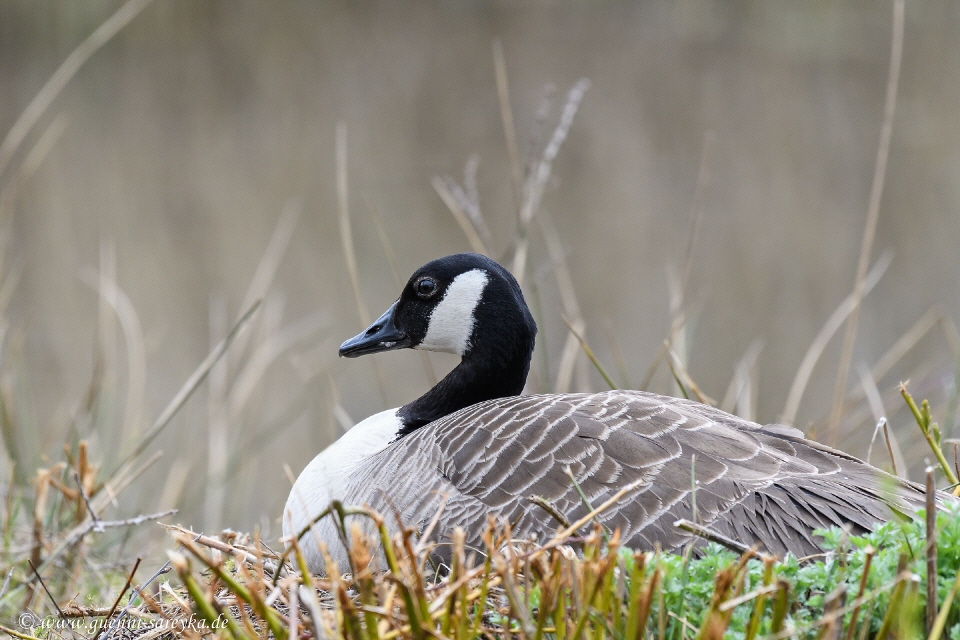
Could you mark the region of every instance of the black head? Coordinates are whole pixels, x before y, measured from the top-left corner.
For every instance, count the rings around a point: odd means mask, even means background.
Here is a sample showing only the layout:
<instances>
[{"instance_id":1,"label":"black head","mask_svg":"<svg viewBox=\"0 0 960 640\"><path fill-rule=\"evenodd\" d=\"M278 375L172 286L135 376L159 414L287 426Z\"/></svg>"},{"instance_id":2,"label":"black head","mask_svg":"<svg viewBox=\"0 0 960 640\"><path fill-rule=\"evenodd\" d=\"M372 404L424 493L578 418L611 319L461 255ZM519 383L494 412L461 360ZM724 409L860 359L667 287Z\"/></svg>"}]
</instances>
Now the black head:
<instances>
[{"instance_id":1,"label":"black head","mask_svg":"<svg viewBox=\"0 0 960 640\"><path fill-rule=\"evenodd\" d=\"M413 274L395 303L368 330L340 345L340 355L350 357L402 348L414 348L448 352L462 356L460 364L424 395L397 410L402 426L397 435L401 437L435 420L481 401L520 394L524 387L534 347L536 325L523 298L519 285L509 272L491 259L478 254L464 253L444 257L426 264Z\"/></svg>"},{"instance_id":2,"label":"black head","mask_svg":"<svg viewBox=\"0 0 960 640\"><path fill-rule=\"evenodd\" d=\"M464 253L452 255L432 261L419 268L410 278L397 301L363 333L343 343L339 352L341 356L352 357L402 348L414 348L453 353L465 358L476 351L492 349L491 357L503 348L510 348L509 341L513 336L525 343L529 340L531 349L536 326L524 300L520 287L511 274L495 261L479 254Z\"/></svg>"}]
</instances>

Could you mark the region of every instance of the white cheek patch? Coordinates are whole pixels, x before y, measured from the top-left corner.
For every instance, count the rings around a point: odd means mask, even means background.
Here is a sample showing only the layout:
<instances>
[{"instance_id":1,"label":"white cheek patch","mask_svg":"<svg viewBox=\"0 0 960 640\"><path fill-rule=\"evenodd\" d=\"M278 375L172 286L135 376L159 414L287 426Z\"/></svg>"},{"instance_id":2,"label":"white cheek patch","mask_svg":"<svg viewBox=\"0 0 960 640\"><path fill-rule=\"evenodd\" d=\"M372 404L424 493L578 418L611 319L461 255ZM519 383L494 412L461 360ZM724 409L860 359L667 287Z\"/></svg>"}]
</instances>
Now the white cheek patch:
<instances>
[{"instance_id":1,"label":"white cheek patch","mask_svg":"<svg viewBox=\"0 0 960 640\"><path fill-rule=\"evenodd\" d=\"M470 339L475 323L475 311L488 280L488 275L485 270L476 269L457 275L448 287L443 298L430 315L427 333L423 340L416 348L451 353L461 356L470 348Z\"/></svg>"}]
</instances>

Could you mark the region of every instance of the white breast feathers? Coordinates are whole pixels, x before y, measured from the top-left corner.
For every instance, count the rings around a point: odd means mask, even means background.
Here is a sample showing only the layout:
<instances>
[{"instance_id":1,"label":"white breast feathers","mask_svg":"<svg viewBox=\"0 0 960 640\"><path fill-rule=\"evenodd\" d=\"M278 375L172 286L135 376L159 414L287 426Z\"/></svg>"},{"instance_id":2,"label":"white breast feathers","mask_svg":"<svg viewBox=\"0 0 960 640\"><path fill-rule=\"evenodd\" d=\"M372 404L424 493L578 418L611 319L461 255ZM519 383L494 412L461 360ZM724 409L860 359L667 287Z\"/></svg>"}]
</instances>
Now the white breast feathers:
<instances>
[{"instance_id":1,"label":"white breast feathers","mask_svg":"<svg viewBox=\"0 0 960 640\"><path fill-rule=\"evenodd\" d=\"M402 424L395 408L371 416L356 425L336 441L321 452L306 466L294 484L285 506L282 527L284 536L295 536L302 530L335 499L342 499L349 482L349 476L368 457L380 451L393 440ZM313 559L322 564L316 538L308 534L299 542L311 566L315 566ZM330 526L331 518L325 518L313 531L326 542L329 532L335 534L335 530Z\"/></svg>"}]
</instances>

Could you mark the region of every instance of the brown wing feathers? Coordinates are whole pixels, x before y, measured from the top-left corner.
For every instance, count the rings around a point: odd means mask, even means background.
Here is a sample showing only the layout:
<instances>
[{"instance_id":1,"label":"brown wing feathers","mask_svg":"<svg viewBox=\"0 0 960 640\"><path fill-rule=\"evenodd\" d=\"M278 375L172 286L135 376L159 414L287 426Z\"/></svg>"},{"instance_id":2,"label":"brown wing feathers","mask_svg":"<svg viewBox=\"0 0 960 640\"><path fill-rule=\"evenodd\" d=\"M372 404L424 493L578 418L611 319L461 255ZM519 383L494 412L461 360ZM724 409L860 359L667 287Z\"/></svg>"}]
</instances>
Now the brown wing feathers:
<instances>
[{"instance_id":1,"label":"brown wing feathers","mask_svg":"<svg viewBox=\"0 0 960 640\"><path fill-rule=\"evenodd\" d=\"M510 519L516 534L544 539L559 527L554 517L528 499L541 496L572 521L590 511L566 473L568 466L589 504L596 506L630 483L641 481L637 489L599 517L608 528L619 528L626 544L641 548L675 549L688 541L690 535L672 526L678 518L692 519L747 544L758 543L778 556L788 551L802 557L819 551L813 529L846 524L858 532L891 517L893 510L908 513L922 506L923 496L916 486L896 479L847 455L794 436L789 428L764 428L702 405L639 392L615 391L603 393L513 397L481 403L434 422L392 445L351 484L364 488L360 501L379 494L372 507L387 508L391 502L410 524L431 520L440 504L440 494L446 494L446 504L437 531L441 535L461 525L476 545L490 512ZM697 512L692 513L694 480Z\"/></svg>"}]
</instances>

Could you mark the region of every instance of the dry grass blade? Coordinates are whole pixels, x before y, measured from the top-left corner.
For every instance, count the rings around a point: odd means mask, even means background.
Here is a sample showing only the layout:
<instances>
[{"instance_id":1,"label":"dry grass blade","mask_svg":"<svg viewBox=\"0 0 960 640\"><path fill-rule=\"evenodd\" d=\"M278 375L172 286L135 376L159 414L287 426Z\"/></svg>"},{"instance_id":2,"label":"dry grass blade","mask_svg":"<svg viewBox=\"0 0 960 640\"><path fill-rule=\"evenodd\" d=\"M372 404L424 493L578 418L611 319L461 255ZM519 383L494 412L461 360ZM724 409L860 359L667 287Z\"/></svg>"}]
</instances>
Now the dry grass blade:
<instances>
[{"instance_id":1,"label":"dry grass blade","mask_svg":"<svg viewBox=\"0 0 960 640\"><path fill-rule=\"evenodd\" d=\"M671 328L668 333L667 341L676 359L685 368L688 362L687 341L687 333L684 329L687 325L687 315L683 308L683 303L681 279L672 265L668 265L666 270L668 291L669 311L671 322ZM679 391L678 387L671 395L676 395Z\"/></svg>"},{"instance_id":2,"label":"dry grass blade","mask_svg":"<svg viewBox=\"0 0 960 640\"><path fill-rule=\"evenodd\" d=\"M228 424L236 424L241 418L245 408L272 364L282 355L289 352L293 347L316 334L326 322L326 317L321 314L314 314L290 323L281 329L270 333L252 353L232 384L228 400Z\"/></svg>"},{"instance_id":3,"label":"dry grass blade","mask_svg":"<svg viewBox=\"0 0 960 640\"><path fill-rule=\"evenodd\" d=\"M724 602L719 608L720 611L728 611L733 609L740 605L760 597L774 593L777 589L777 585L773 584L767 584L755 590Z\"/></svg>"},{"instance_id":4,"label":"dry grass blade","mask_svg":"<svg viewBox=\"0 0 960 640\"><path fill-rule=\"evenodd\" d=\"M883 433L888 452L890 457L894 475L900 475L898 471L898 461L902 469L906 470L906 465L903 462L903 457L896 439L894 435L890 433L890 429L885 421L883 427ZM903 477L906 477L906 471L905 472Z\"/></svg>"},{"instance_id":5,"label":"dry grass blade","mask_svg":"<svg viewBox=\"0 0 960 640\"><path fill-rule=\"evenodd\" d=\"M297 227L303 208L302 202L298 199L290 199L284 205L268 244L254 274L249 285L241 306L245 308L253 304L255 300L265 297L266 293L274 279L283 257L286 253Z\"/></svg>"},{"instance_id":6,"label":"dry grass blade","mask_svg":"<svg viewBox=\"0 0 960 640\"><path fill-rule=\"evenodd\" d=\"M571 324L561 356L554 388L555 393L565 393L569 392L571 386L574 369L578 356L581 352L577 335L585 330L585 325L580 318Z\"/></svg>"},{"instance_id":7,"label":"dry grass blade","mask_svg":"<svg viewBox=\"0 0 960 640\"><path fill-rule=\"evenodd\" d=\"M240 309L247 309L257 300L265 300L275 277L280 265L288 249L294 235L303 209L302 202L298 199L292 198L287 201L282 209L270 239L259 262L245 294ZM242 357L253 334L251 331L238 337L231 362L236 362Z\"/></svg>"},{"instance_id":8,"label":"dry grass blade","mask_svg":"<svg viewBox=\"0 0 960 640\"><path fill-rule=\"evenodd\" d=\"M146 383L146 350L141 322L132 301L108 272L102 270L99 276L87 271L80 273L83 282L98 292L102 299L116 315L120 322L127 354L127 396L124 415L123 430L125 436L132 436L140 427Z\"/></svg>"},{"instance_id":9,"label":"dry grass blade","mask_svg":"<svg viewBox=\"0 0 960 640\"><path fill-rule=\"evenodd\" d=\"M347 167L347 129L345 123L339 122L336 129L336 169L339 224L342 247L356 307L361 324L365 327L370 324L370 315L362 298L354 246L349 206L348 174Z\"/></svg>"},{"instance_id":10,"label":"dry grass blade","mask_svg":"<svg viewBox=\"0 0 960 640\"><path fill-rule=\"evenodd\" d=\"M861 577L858 588L856 599L860 600L863 596L865 592L870 572L873 557L876 551L873 547L868 546L864 551L865 555L864 565L861 571ZM853 610L848 626L848 630L844 640L852 640L853 636L861 609L858 604Z\"/></svg>"},{"instance_id":11,"label":"dry grass blade","mask_svg":"<svg viewBox=\"0 0 960 640\"><path fill-rule=\"evenodd\" d=\"M24 633L15 629L8 627L4 625L0 624L0 631L4 632L14 638L21 640L41 640L38 637L30 634Z\"/></svg>"},{"instance_id":12,"label":"dry grass blade","mask_svg":"<svg viewBox=\"0 0 960 640\"><path fill-rule=\"evenodd\" d=\"M570 528L570 522L563 513L561 513L553 503L540 496L534 495L528 497L529 501L537 505L557 521L563 528Z\"/></svg>"},{"instance_id":13,"label":"dry grass blade","mask_svg":"<svg viewBox=\"0 0 960 640\"><path fill-rule=\"evenodd\" d=\"M60 607L52 593L50 591L34 563L29 560L27 562L35 578L39 583L49 598L53 606L61 620L65 620L66 617Z\"/></svg>"},{"instance_id":14,"label":"dry grass blade","mask_svg":"<svg viewBox=\"0 0 960 640\"><path fill-rule=\"evenodd\" d=\"M26 137L55 99L86 61L150 4L152 0L130 0L118 9L79 45L68 56L24 110L15 122L0 145L0 178L2 178L15 154Z\"/></svg>"},{"instance_id":15,"label":"dry grass blade","mask_svg":"<svg viewBox=\"0 0 960 640\"><path fill-rule=\"evenodd\" d=\"M947 623L948 616L950 612L955 598L960 590L960 572L958 572L956 579L950 590L948 592L940 611L930 632L928 640L940 640Z\"/></svg>"},{"instance_id":16,"label":"dry grass blade","mask_svg":"<svg viewBox=\"0 0 960 640\"><path fill-rule=\"evenodd\" d=\"M139 568L142 559L138 557L132 569L129 574L125 583L106 616L107 619L111 619L116 611L123 597L129 588L138 568ZM96 635L94 640L98 640L105 635L109 637L112 625L109 627L105 627Z\"/></svg>"},{"instance_id":17,"label":"dry grass blade","mask_svg":"<svg viewBox=\"0 0 960 640\"><path fill-rule=\"evenodd\" d=\"M370 325L371 320L369 312L362 298L359 280L359 276L352 233L349 202L347 158L347 128L345 123L339 122L336 129L336 166L338 205L338 215L342 247L356 307L361 324L365 328ZM384 371L375 357L370 359L382 400L386 402L388 397Z\"/></svg>"},{"instance_id":18,"label":"dry grass blade","mask_svg":"<svg viewBox=\"0 0 960 640\"><path fill-rule=\"evenodd\" d=\"M546 144L549 120L557 90L556 85L547 82L543 87L534 116L534 122L528 133L525 148L525 152L521 152L521 157L525 162L523 170L524 183L536 168L539 154Z\"/></svg>"},{"instance_id":19,"label":"dry grass blade","mask_svg":"<svg viewBox=\"0 0 960 640\"><path fill-rule=\"evenodd\" d=\"M751 557L757 557L762 559L773 558L773 556L759 552L756 548L752 548L740 542L730 538L703 526L686 519L680 519L674 522L674 526L706 540L719 544L737 553L742 556L747 555Z\"/></svg>"},{"instance_id":20,"label":"dry grass blade","mask_svg":"<svg viewBox=\"0 0 960 640\"><path fill-rule=\"evenodd\" d=\"M874 365L870 370L872 377L876 380L882 379L929 331L942 322L944 315L938 307L931 307L902 335Z\"/></svg>"},{"instance_id":21,"label":"dry grass blade","mask_svg":"<svg viewBox=\"0 0 960 640\"><path fill-rule=\"evenodd\" d=\"M449 178L434 177L430 182L444 203L451 212L467 239L472 251L489 256L491 252L485 243L463 204L456 194L459 186Z\"/></svg>"},{"instance_id":22,"label":"dry grass blade","mask_svg":"<svg viewBox=\"0 0 960 640\"><path fill-rule=\"evenodd\" d=\"M825 625L822 627L817 637L821 640L840 640L840 636L842 629L842 619L838 620L833 614L845 605L846 591L841 587L827 595L824 602L824 618L829 618Z\"/></svg>"},{"instance_id":23,"label":"dry grass blade","mask_svg":"<svg viewBox=\"0 0 960 640\"><path fill-rule=\"evenodd\" d=\"M877 386L876 382L869 369L866 365L862 364L858 367L858 372L861 382L862 390L868 401L868 404L873 415L874 420L877 424L884 419L885 411L881 395Z\"/></svg>"},{"instance_id":24,"label":"dry grass blade","mask_svg":"<svg viewBox=\"0 0 960 640\"><path fill-rule=\"evenodd\" d=\"M926 584L926 598L925 625L927 636L931 634L937 615L938 567L937 555L938 551L937 542L937 506L935 478L935 468L929 465L925 470L926 480L926 508L925 512L926 534L926 542L925 551L927 575Z\"/></svg>"},{"instance_id":25,"label":"dry grass blade","mask_svg":"<svg viewBox=\"0 0 960 640\"><path fill-rule=\"evenodd\" d=\"M273 585L264 581L262 576L258 576L259 580L254 580L242 563L237 565L238 575L234 576L231 572L227 571L221 563L218 556L210 558L194 543L188 539L182 539L181 544L196 558L208 568L231 594L251 607L253 611L266 625L277 640L286 640L286 627L278 610L272 607L272 600L281 594ZM265 587L277 595L265 597ZM241 617L248 613L239 601ZM195 595L191 595L196 603Z\"/></svg>"},{"instance_id":26,"label":"dry grass blade","mask_svg":"<svg viewBox=\"0 0 960 640\"><path fill-rule=\"evenodd\" d=\"M531 221L539 210L545 188L549 180L553 162L567 136L580 104L590 85L589 79L583 78L576 83L568 93L567 100L557 126L539 158L531 170L524 184L519 226L519 239L511 271L519 283L522 285L526 269L526 260L528 252L528 244L527 229Z\"/></svg>"},{"instance_id":27,"label":"dry grass blade","mask_svg":"<svg viewBox=\"0 0 960 640\"><path fill-rule=\"evenodd\" d=\"M509 85L504 52L501 40L493 40L493 52L497 89L508 157L510 162L511 176L516 212L519 217L523 204L523 171L518 148L516 131L509 94Z\"/></svg>"},{"instance_id":28,"label":"dry grass blade","mask_svg":"<svg viewBox=\"0 0 960 640\"><path fill-rule=\"evenodd\" d=\"M115 475L104 482L102 489L92 501L96 510L100 513L106 508L108 502L115 507L119 506L116 498L138 478L163 457L163 451L155 451L148 459L138 466L129 464L125 467L121 467Z\"/></svg>"},{"instance_id":29,"label":"dry grass blade","mask_svg":"<svg viewBox=\"0 0 960 640\"><path fill-rule=\"evenodd\" d=\"M527 226L539 209L544 190L551 174L552 164L565 140L584 96L590 85L590 80L581 77L574 85L567 94L567 99L558 124L550 140L544 149L539 160L527 180L524 190L524 203L521 212L521 223Z\"/></svg>"},{"instance_id":30,"label":"dry grass blade","mask_svg":"<svg viewBox=\"0 0 960 640\"><path fill-rule=\"evenodd\" d=\"M479 168L479 155L473 154L467 161L464 170L463 187L451 179L447 179L454 195L461 204L462 209L479 236L489 255L494 255L494 245L491 233L481 210L479 200L479 193L477 183L477 176Z\"/></svg>"},{"instance_id":31,"label":"dry grass blade","mask_svg":"<svg viewBox=\"0 0 960 640\"><path fill-rule=\"evenodd\" d=\"M759 389L755 379L757 372L757 360L764 346L764 341L756 338L751 344L743 359L737 365L737 377L742 381L736 394L736 413L746 419L752 421L756 420L756 408Z\"/></svg>"},{"instance_id":32,"label":"dry grass blade","mask_svg":"<svg viewBox=\"0 0 960 640\"><path fill-rule=\"evenodd\" d=\"M248 321L261 305L261 301L257 300L251 307L247 309L231 329L225 338L213 349L184 384L147 432L140 439L130 452L121 459L111 477L116 477L120 471L129 463L136 459L166 426L209 374L210 370L223 356L235 338Z\"/></svg>"},{"instance_id":33,"label":"dry grass blade","mask_svg":"<svg viewBox=\"0 0 960 640\"><path fill-rule=\"evenodd\" d=\"M866 398L874 415L874 420L878 420L883 411L881 398L875 382L882 378L934 327L939 325L943 330L948 345L955 358L958 354L953 349L953 344L949 329L951 321L938 307L934 306L927 310L878 360L871 369L861 365L858 368L861 385L850 392L845 400L845 407L848 408Z\"/></svg>"},{"instance_id":34,"label":"dry grass blade","mask_svg":"<svg viewBox=\"0 0 960 640\"><path fill-rule=\"evenodd\" d=\"M99 422L99 428L113 427L94 408L110 389L119 384L118 375L118 355L117 324L115 314L105 296L99 296L97 300L97 365L100 370L90 388L91 392L87 400L87 414ZM117 275L116 254L111 242L102 241L100 245L99 276L101 289L106 289L105 282L116 280ZM110 429L111 436L116 438L116 432Z\"/></svg>"},{"instance_id":35,"label":"dry grass blade","mask_svg":"<svg viewBox=\"0 0 960 640\"><path fill-rule=\"evenodd\" d=\"M150 619L148 614L140 607L132 606L134 602L138 599L154 614L164 619L170 618L163 610L160 603L162 599L163 583L159 584L154 593L145 592L148 586L161 575L168 574L171 570L171 564L169 559L144 582L135 586L132 590L126 606L122 609L117 617L110 623L114 629L128 614L141 619ZM150 640L149 636L143 640Z\"/></svg>"},{"instance_id":36,"label":"dry grass blade","mask_svg":"<svg viewBox=\"0 0 960 640\"><path fill-rule=\"evenodd\" d=\"M555 543L560 542L568 538L585 525L618 502L631 492L648 482L646 478L641 478L623 487L612 496L600 505L595 508L565 529L555 535L551 542Z\"/></svg>"},{"instance_id":37,"label":"dry grass blade","mask_svg":"<svg viewBox=\"0 0 960 640\"><path fill-rule=\"evenodd\" d=\"M178 525L161 524L179 543L183 543L184 540L210 548L230 555L247 564L254 567L261 566L270 573L276 572L277 567L276 563L266 560L245 550L217 539L190 531ZM286 568L281 566L280 577L287 574Z\"/></svg>"},{"instance_id":38,"label":"dry grass blade","mask_svg":"<svg viewBox=\"0 0 960 640\"><path fill-rule=\"evenodd\" d=\"M872 435L865 460L869 464L871 464L872 453L874 444L879 433L886 428L887 419L881 416L877 422ZM895 468L895 463L891 457L891 459Z\"/></svg>"},{"instance_id":39,"label":"dry grass blade","mask_svg":"<svg viewBox=\"0 0 960 640\"><path fill-rule=\"evenodd\" d=\"M901 608L904 599L903 595L907 588L906 581L915 578L915 576L904 576L902 572L897 578L896 583L893 588L893 593L890 594L890 603L887 608L887 612L880 624L880 629L874 638L887 638L890 632L890 628L894 621L894 613ZM885 585L887 590L889 590L889 585Z\"/></svg>"},{"instance_id":40,"label":"dry grass blade","mask_svg":"<svg viewBox=\"0 0 960 640\"><path fill-rule=\"evenodd\" d=\"M608 342L620 382L619 388L630 389L634 388L626 362L623 351L617 338L612 324L608 318L604 323L604 332Z\"/></svg>"},{"instance_id":41,"label":"dry grass blade","mask_svg":"<svg viewBox=\"0 0 960 640\"><path fill-rule=\"evenodd\" d=\"M2 282L0 282L0 318L6 317L6 313L9 305L20 279L21 271L20 266L15 269L10 270L6 273L2 274ZM1 320L0 324L3 334L0 334L0 338L4 338L7 324L7 320ZM0 346L0 360L3 358L3 350ZM4 342L0 340L0 345ZM1 261L3 256L0 256Z\"/></svg>"},{"instance_id":42,"label":"dry grass blade","mask_svg":"<svg viewBox=\"0 0 960 640\"><path fill-rule=\"evenodd\" d=\"M564 318L571 330L567 337L562 353L554 389L558 393L569 392L580 349L579 336L583 336L585 329L585 321L582 316L573 281L568 265L566 251L549 215L544 211L538 221L550 257L550 261L560 295Z\"/></svg>"},{"instance_id":43,"label":"dry grass blade","mask_svg":"<svg viewBox=\"0 0 960 640\"><path fill-rule=\"evenodd\" d=\"M77 486L77 490L81 497L85 505L90 517L94 522L94 531L101 532L104 530L100 525L100 520L98 514L91 504L87 492L84 488L84 484L80 474L74 469L73 476Z\"/></svg>"},{"instance_id":44,"label":"dry grass blade","mask_svg":"<svg viewBox=\"0 0 960 640\"><path fill-rule=\"evenodd\" d=\"M69 119L61 114L58 114L38 138L36 142L26 155L23 161L18 167L6 186L0 189L0 224L9 222L13 204L17 197L20 190L38 170L49 153L59 140L68 127ZM5 308L5 303L0 303L0 314Z\"/></svg>"},{"instance_id":45,"label":"dry grass blade","mask_svg":"<svg viewBox=\"0 0 960 640\"><path fill-rule=\"evenodd\" d=\"M907 469L904 457L896 441L891 439L888 423L885 413L883 398L868 368L864 365L860 369L861 383L875 421L875 427L868 448L866 460L869 464L871 459L873 447L878 434L882 431L894 475L899 475L898 469Z\"/></svg>"},{"instance_id":46,"label":"dry grass blade","mask_svg":"<svg viewBox=\"0 0 960 640\"><path fill-rule=\"evenodd\" d=\"M348 413L340 401L340 393L335 381L331 376L328 376L328 387L330 391L330 403L332 416L341 429L343 433L349 431L356 423Z\"/></svg>"},{"instance_id":47,"label":"dry grass blade","mask_svg":"<svg viewBox=\"0 0 960 640\"><path fill-rule=\"evenodd\" d=\"M610 389L617 389L617 386L606 371L593 352L583 337L575 328L569 319L565 315L561 314L564 321L567 325L570 331L578 341L584 352L607 384Z\"/></svg>"},{"instance_id":48,"label":"dry grass blade","mask_svg":"<svg viewBox=\"0 0 960 640\"><path fill-rule=\"evenodd\" d=\"M942 315L940 323L942 331L954 358L960 358L960 332L950 316Z\"/></svg>"},{"instance_id":49,"label":"dry grass blade","mask_svg":"<svg viewBox=\"0 0 960 640\"><path fill-rule=\"evenodd\" d=\"M226 497L226 480L229 446L228 432L230 423L226 414L227 398L229 386L228 358L224 358L211 369L208 379L207 390L207 455L203 526L209 530L220 530ZM229 321L226 301L222 295L213 294L209 304L209 336L210 344L214 344L227 330ZM260 325L268 324L265 319ZM252 335L253 331L244 334Z\"/></svg>"},{"instance_id":50,"label":"dry grass blade","mask_svg":"<svg viewBox=\"0 0 960 640\"><path fill-rule=\"evenodd\" d=\"M395 283L399 290L405 282L405 279L401 276L395 251L394 251L388 235L383 223L382 217L378 208L372 203L370 198L365 198L365 203L370 214L374 222L374 226L388 262Z\"/></svg>"},{"instance_id":51,"label":"dry grass blade","mask_svg":"<svg viewBox=\"0 0 960 640\"><path fill-rule=\"evenodd\" d=\"M874 174L855 281L853 296L853 308L846 326L832 405L827 427L827 443L835 443L839 435L839 425L842 414L847 382L858 325L860 307L864 294L866 275L876 231L891 142L903 48L905 1L895 0L893 14L891 55L884 110L884 115Z\"/></svg>"},{"instance_id":52,"label":"dry grass blade","mask_svg":"<svg viewBox=\"0 0 960 640\"><path fill-rule=\"evenodd\" d=\"M431 535L438 524L442 514L446 507L449 496L445 493L441 497L440 503L433 517L426 527L420 534L420 538L415 548L417 554L420 555L433 543L430 541Z\"/></svg>"},{"instance_id":53,"label":"dry grass blade","mask_svg":"<svg viewBox=\"0 0 960 640\"><path fill-rule=\"evenodd\" d=\"M393 277L398 290L402 289L405 282L400 274L394 250L385 229L380 215L376 207L371 204L368 199L367 206L369 211L374 221L374 225L385 254L390 265ZM421 350L417 350L428 382L431 387L437 384L438 377L429 356L428 352Z\"/></svg>"},{"instance_id":54,"label":"dry grass blade","mask_svg":"<svg viewBox=\"0 0 960 640\"><path fill-rule=\"evenodd\" d=\"M852 292L835 310L813 340L798 368L789 392L780 420L787 424L791 424L795 421L800 402L815 366L826 347L829 341L853 311L856 304L856 295ZM892 252L886 252L878 260L868 274L865 280L862 295L866 295L877 283L891 263L893 256Z\"/></svg>"},{"instance_id":55,"label":"dry grass blade","mask_svg":"<svg viewBox=\"0 0 960 640\"><path fill-rule=\"evenodd\" d=\"M729 413L737 411L737 415L753 421L753 395L755 391L755 386L752 382L752 373L755 368L757 360L764 346L764 341L760 339L754 339L736 366L734 376L729 384L720 406L721 409Z\"/></svg>"},{"instance_id":56,"label":"dry grass blade","mask_svg":"<svg viewBox=\"0 0 960 640\"><path fill-rule=\"evenodd\" d=\"M689 277L692 270L694 251L699 228L703 215L703 200L710 178L709 170L712 152L716 138L712 130L704 133L701 158L694 195L690 224L684 256L683 269L681 279L681 299L684 299L689 281Z\"/></svg>"},{"instance_id":57,"label":"dry grass blade","mask_svg":"<svg viewBox=\"0 0 960 640\"><path fill-rule=\"evenodd\" d=\"M681 275L677 278L669 277L671 324L667 341L675 350L683 362L686 363L686 337L683 333L687 318L686 305L687 291L697 237L703 214L703 195L709 182L709 170L711 153L715 137L711 131L707 131L704 136L701 158L695 190ZM674 275L671 269L667 274Z\"/></svg>"},{"instance_id":58,"label":"dry grass blade","mask_svg":"<svg viewBox=\"0 0 960 640\"><path fill-rule=\"evenodd\" d=\"M667 362L675 379L681 387L681 391L690 390L699 402L712 406L716 406L716 401L704 393L695 382L690 375L679 359L677 355L668 344L666 350Z\"/></svg>"},{"instance_id":59,"label":"dry grass blade","mask_svg":"<svg viewBox=\"0 0 960 640\"><path fill-rule=\"evenodd\" d=\"M20 423L15 410L14 393L9 379L0 378L0 435L7 457L10 461L9 487L26 481L27 468L24 464L20 463L23 459L20 442ZM0 359L4 356L9 326L6 322L0 321ZM7 494L8 501L12 494L8 487Z\"/></svg>"},{"instance_id":60,"label":"dry grass blade","mask_svg":"<svg viewBox=\"0 0 960 640\"><path fill-rule=\"evenodd\" d=\"M661 363L663 362L670 344L665 339L658 349L637 389L647 391Z\"/></svg>"},{"instance_id":61,"label":"dry grass blade","mask_svg":"<svg viewBox=\"0 0 960 640\"><path fill-rule=\"evenodd\" d=\"M536 635L536 628L530 616L529 610L525 605L523 597L520 593L514 577L515 572L507 562L503 555L499 553L497 549L490 547L489 549L495 569L501 578L501 584L507 599L510 604L510 609L520 626L521 638L531 638Z\"/></svg>"},{"instance_id":62,"label":"dry grass blade","mask_svg":"<svg viewBox=\"0 0 960 640\"><path fill-rule=\"evenodd\" d=\"M549 215L545 212L538 219L539 224L549 255L561 300L564 312L572 321L583 321L582 316L567 258L567 253Z\"/></svg>"}]
</instances>

